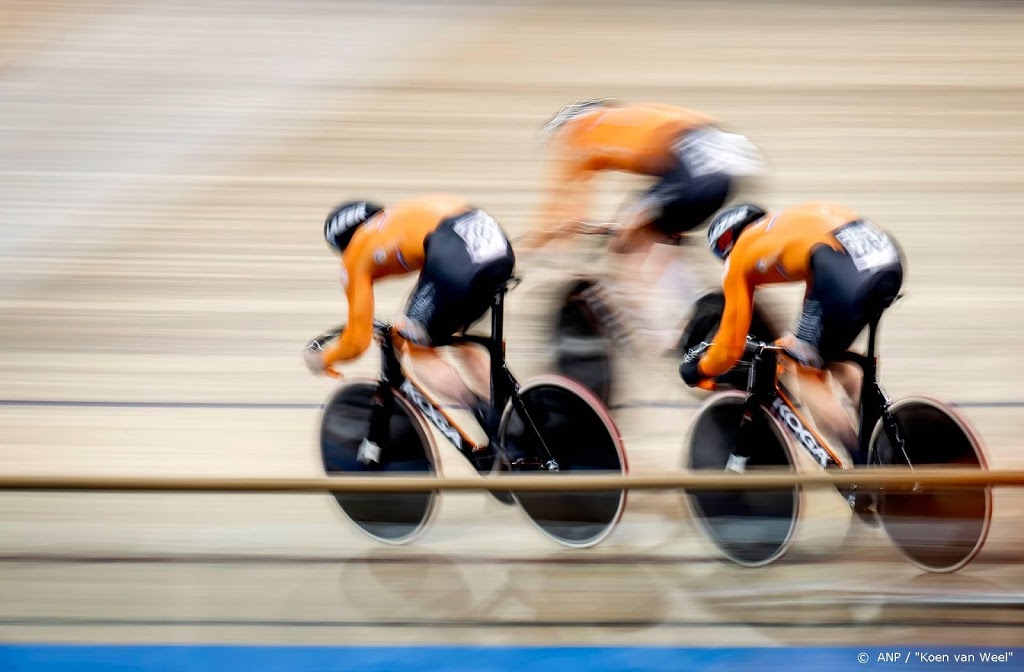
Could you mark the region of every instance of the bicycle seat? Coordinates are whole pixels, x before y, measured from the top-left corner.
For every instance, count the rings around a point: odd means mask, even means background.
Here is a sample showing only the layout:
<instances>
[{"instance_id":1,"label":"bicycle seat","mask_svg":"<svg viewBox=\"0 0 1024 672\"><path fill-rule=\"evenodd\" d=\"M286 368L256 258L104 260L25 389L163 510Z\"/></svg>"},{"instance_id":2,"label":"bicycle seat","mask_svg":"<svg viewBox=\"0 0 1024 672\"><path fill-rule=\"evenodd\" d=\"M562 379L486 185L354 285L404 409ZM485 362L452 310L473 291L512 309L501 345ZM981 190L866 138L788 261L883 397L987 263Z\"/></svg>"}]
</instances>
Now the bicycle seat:
<instances>
[{"instance_id":1,"label":"bicycle seat","mask_svg":"<svg viewBox=\"0 0 1024 672\"><path fill-rule=\"evenodd\" d=\"M507 280L498 288L497 292L503 294L510 291L523 282L523 275L514 275Z\"/></svg>"},{"instance_id":2,"label":"bicycle seat","mask_svg":"<svg viewBox=\"0 0 1024 672\"><path fill-rule=\"evenodd\" d=\"M871 307L870 318L868 322L870 328L877 331L877 326L885 312L904 296L904 294L895 294L891 299L887 297L880 304Z\"/></svg>"}]
</instances>

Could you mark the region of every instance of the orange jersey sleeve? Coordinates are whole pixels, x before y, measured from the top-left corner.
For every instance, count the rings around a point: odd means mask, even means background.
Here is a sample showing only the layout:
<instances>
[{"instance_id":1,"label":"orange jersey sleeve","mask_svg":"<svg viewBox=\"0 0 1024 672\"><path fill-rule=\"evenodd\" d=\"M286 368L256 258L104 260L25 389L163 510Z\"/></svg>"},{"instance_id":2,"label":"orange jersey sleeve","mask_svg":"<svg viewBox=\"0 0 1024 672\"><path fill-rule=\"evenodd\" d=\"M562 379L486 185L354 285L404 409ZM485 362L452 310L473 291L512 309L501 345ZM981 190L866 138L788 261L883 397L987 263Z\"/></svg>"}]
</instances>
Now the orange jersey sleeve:
<instances>
[{"instance_id":1,"label":"orange jersey sleeve","mask_svg":"<svg viewBox=\"0 0 1024 672\"><path fill-rule=\"evenodd\" d=\"M564 148L555 148L556 156L550 169L549 180L549 188L542 201L536 229L530 234L545 239L557 236L560 228L570 221L584 221L590 211L592 200L592 191L590 183L594 173L582 169L566 152Z\"/></svg>"},{"instance_id":2,"label":"orange jersey sleeve","mask_svg":"<svg viewBox=\"0 0 1024 672\"><path fill-rule=\"evenodd\" d=\"M623 171L656 177L672 166L673 146L684 131L715 123L710 117L682 108L652 104L633 104L601 107L571 120L559 129L552 142L554 154L548 193L543 202L539 219L541 230L552 230L567 220L583 220L587 218L591 198L590 179L599 171Z\"/></svg>"},{"instance_id":3,"label":"orange jersey sleeve","mask_svg":"<svg viewBox=\"0 0 1024 672\"><path fill-rule=\"evenodd\" d=\"M811 280L810 257L813 250L820 245L843 249L831 232L858 217L854 211L836 204L825 202L810 202L769 215L743 231L727 261L723 277L725 304L722 320L711 346L700 361L699 370L703 376L714 377L723 374L734 366L743 353L752 318L754 292L758 286Z\"/></svg>"},{"instance_id":4,"label":"orange jersey sleeve","mask_svg":"<svg viewBox=\"0 0 1024 672\"><path fill-rule=\"evenodd\" d=\"M726 265L723 281L725 300L722 319L711 346L701 359L698 370L705 377L715 377L724 373L733 367L743 354L752 319L753 307L753 297L755 286L747 274L743 265L731 263L736 251L735 248Z\"/></svg>"},{"instance_id":5,"label":"orange jersey sleeve","mask_svg":"<svg viewBox=\"0 0 1024 672\"><path fill-rule=\"evenodd\" d=\"M425 257L424 240L442 221L472 207L466 200L445 193L412 198L385 209L363 224L353 237L342 258L342 275L348 306L348 315L345 330L335 344L324 353L324 365L353 360L363 354L372 342L375 303L373 285L378 279L404 275L422 269Z\"/></svg>"},{"instance_id":6,"label":"orange jersey sleeve","mask_svg":"<svg viewBox=\"0 0 1024 672\"><path fill-rule=\"evenodd\" d=\"M367 268L364 263L347 270L347 282L345 289L348 306L348 314L345 328L335 345L324 353L325 366L338 362L350 361L362 355L368 348L372 340L375 299L373 291L373 280L372 269Z\"/></svg>"}]
</instances>

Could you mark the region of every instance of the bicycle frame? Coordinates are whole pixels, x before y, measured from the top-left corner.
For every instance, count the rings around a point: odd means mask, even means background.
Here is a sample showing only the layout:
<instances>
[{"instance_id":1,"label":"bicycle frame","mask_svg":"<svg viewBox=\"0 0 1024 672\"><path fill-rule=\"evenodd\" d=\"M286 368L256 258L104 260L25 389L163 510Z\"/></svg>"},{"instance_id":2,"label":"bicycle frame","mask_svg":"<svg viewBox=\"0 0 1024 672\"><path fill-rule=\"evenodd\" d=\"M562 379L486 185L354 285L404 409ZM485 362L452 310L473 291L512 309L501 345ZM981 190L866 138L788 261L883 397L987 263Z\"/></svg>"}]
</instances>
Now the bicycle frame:
<instances>
[{"instance_id":1,"label":"bicycle frame","mask_svg":"<svg viewBox=\"0 0 1024 672\"><path fill-rule=\"evenodd\" d=\"M749 423L755 408L759 406L769 410L780 422L793 439L824 469L847 469L860 464L854 455L854 464L850 465L834 452L798 411L787 388L778 379L778 354L786 356L781 347L759 344L753 356L748 379L748 394L744 407L744 425ZM889 413L890 401L877 379L877 357L875 353L877 331L880 315L870 321L867 352L863 354L851 351L847 352L838 360L853 363L861 369L863 376L859 404L858 448L866 463L880 464L878 456L871 451L870 441L874 428L880 420L893 446L904 450L902 436L894 417Z\"/></svg>"},{"instance_id":2,"label":"bicycle frame","mask_svg":"<svg viewBox=\"0 0 1024 672\"><path fill-rule=\"evenodd\" d=\"M385 449L384 444L379 439L388 435L384 425L390 416L393 390L397 390L410 401L451 444L470 461L487 454L487 448L474 441L459 424L455 422L429 392L413 380L407 377L395 352L392 325L377 323L375 328L380 337L382 363L374 411L371 416L370 439ZM491 335L485 336L463 334L453 338L450 344L475 343L488 349L490 366L491 407L503 410L510 400L538 440L548 462L555 463L552 456L518 393L519 383L508 368L505 358L504 322L503 317L504 298L509 288L507 284L495 292L491 307Z\"/></svg>"},{"instance_id":3,"label":"bicycle frame","mask_svg":"<svg viewBox=\"0 0 1024 672\"><path fill-rule=\"evenodd\" d=\"M878 455L873 453L869 444L874 428L880 420L892 446L902 452L907 463L912 468L911 462L905 451L905 446L901 431L894 417L889 411L891 401L884 391L877 377L876 338L881 315L877 315L870 321L867 353L863 354L847 351L841 361L852 362L862 370L862 385L859 403L860 407L858 441L858 447L867 464L880 464Z\"/></svg>"},{"instance_id":4,"label":"bicycle frame","mask_svg":"<svg viewBox=\"0 0 1024 672\"><path fill-rule=\"evenodd\" d=\"M748 395L744 404L743 427L751 421L756 408L761 407L772 413L793 439L799 445L823 468L848 468L841 458L833 452L817 431L806 420L797 408L788 389L778 379L778 365L777 356L781 349L768 349L762 344L755 353L752 361L748 379Z\"/></svg>"}]
</instances>

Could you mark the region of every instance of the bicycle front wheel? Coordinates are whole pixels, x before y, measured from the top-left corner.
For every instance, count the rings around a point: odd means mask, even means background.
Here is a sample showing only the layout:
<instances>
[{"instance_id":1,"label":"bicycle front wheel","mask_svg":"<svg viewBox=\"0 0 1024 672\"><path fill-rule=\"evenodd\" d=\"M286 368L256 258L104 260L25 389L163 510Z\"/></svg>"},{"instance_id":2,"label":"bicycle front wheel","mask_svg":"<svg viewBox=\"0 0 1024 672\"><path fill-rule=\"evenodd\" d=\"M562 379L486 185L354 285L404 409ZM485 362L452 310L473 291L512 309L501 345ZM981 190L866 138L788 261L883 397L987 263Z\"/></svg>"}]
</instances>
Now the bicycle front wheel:
<instances>
[{"instance_id":1,"label":"bicycle front wheel","mask_svg":"<svg viewBox=\"0 0 1024 672\"><path fill-rule=\"evenodd\" d=\"M602 326L600 320L587 305L581 294L597 285L598 280L580 279L573 282L562 298L554 323L553 345L555 369L558 373L581 384L603 403L608 406L613 392L614 352L612 340Z\"/></svg>"},{"instance_id":2,"label":"bicycle front wheel","mask_svg":"<svg viewBox=\"0 0 1024 672\"><path fill-rule=\"evenodd\" d=\"M380 463L371 467L360 460L360 448L370 435L371 416L379 383L364 381L346 381L333 394L324 408L320 434L322 463L327 475L353 475L384 472L436 474L438 461L435 447L421 417L398 391L392 390L393 403L385 437L374 437L381 448ZM424 493L333 493L334 498L343 513L363 532L378 541L391 544L405 544L417 538L425 529L433 516L438 490Z\"/></svg>"},{"instance_id":3,"label":"bicycle front wheel","mask_svg":"<svg viewBox=\"0 0 1024 672\"><path fill-rule=\"evenodd\" d=\"M724 293L720 290L715 290L705 293L696 300L690 310L690 316L682 332L676 347L678 357L684 357L688 351L699 346L703 342L712 342L719 328L724 310ZM759 302L755 299L750 328L747 335L756 340L770 342L778 338L779 332L765 316L765 311ZM748 366L737 366L714 379L720 390L733 389L740 391L747 390Z\"/></svg>"},{"instance_id":4,"label":"bicycle front wheel","mask_svg":"<svg viewBox=\"0 0 1024 672\"><path fill-rule=\"evenodd\" d=\"M792 543L800 510L801 490L796 486L777 490L694 491L685 493L694 520L718 550L734 563L748 567L757 567L770 564L783 556ZM691 471L723 472L731 456L737 448L746 397L744 393L729 391L719 393L708 399L694 419L689 440L687 466ZM748 471L763 467L782 467L795 471L791 448L777 420L760 407L755 411L746 440L750 441L751 455L746 466Z\"/></svg>"},{"instance_id":5,"label":"bicycle front wheel","mask_svg":"<svg viewBox=\"0 0 1024 672\"><path fill-rule=\"evenodd\" d=\"M518 391L530 421L526 423L519 411L510 402L499 426L499 437L506 456L517 455L542 461L537 432L559 465L559 473L588 471L625 474L628 470L627 460L618 430L607 410L594 395L572 380L558 376L543 376L528 382ZM579 548L595 546L609 536L621 518L627 498L626 490L591 492L512 492L513 496L532 523L543 533L563 545Z\"/></svg>"},{"instance_id":6,"label":"bicycle front wheel","mask_svg":"<svg viewBox=\"0 0 1024 672\"><path fill-rule=\"evenodd\" d=\"M912 563L929 572L952 572L964 567L980 552L988 533L992 514L992 486L967 488L946 488L924 487L912 492L880 492L878 504L879 517L889 538ZM902 466L948 465L964 468L988 469L983 448L965 419L948 406L936 400L918 397L898 400L890 408L904 441L904 451L895 450L880 422L872 437L872 448L882 464Z\"/></svg>"}]
</instances>

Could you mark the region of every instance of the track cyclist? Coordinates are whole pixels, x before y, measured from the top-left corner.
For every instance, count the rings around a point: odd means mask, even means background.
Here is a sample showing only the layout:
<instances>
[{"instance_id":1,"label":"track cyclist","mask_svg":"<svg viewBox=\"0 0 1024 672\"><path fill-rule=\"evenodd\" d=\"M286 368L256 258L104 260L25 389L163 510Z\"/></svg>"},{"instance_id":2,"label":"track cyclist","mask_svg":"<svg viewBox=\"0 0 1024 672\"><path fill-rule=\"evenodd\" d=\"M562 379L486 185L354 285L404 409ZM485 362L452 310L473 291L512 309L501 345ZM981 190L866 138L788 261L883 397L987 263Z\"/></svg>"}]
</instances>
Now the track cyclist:
<instances>
[{"instance_id":1,"label":"track cyclist","mask_svg":"<svg viewBox=\"0 0 1024 672\"><path fill-rule=\"evenodd\" d=\"M808 405L816 425L840 440L857 465L864 465L868 456L861 454L852 420L840 400L831 392L830 373L837 380L854 405L860 397L860 371L853 365L837 361L873 318L893 303L902 285L904 273L903 254L891 236L852 210L830 202L809 202L771 213L751 203L727 208L713 218L708 229L708 247L725 264L722 285L726 299L721 324L711 344L690 350L679 367L681 377L689 386L713 387L708 381L732 368L744 353L752 311L754 290L763 285L794 282L806 282L803 308L795 332L787 334L778 342L796 362L800 398Z\"/></svg>"},{"instance_id":2,"label":"track cyclist","mask_svg":"<svg viewBox=\"0 0 1024 672\"><path fill-rule=\"evenodd\" d=\"M535 227L517 242L517 250L525 256L552 241L585 231L603 230L613 235L610 248L623 262L616 281L617 303L638 319L641 327L657 335L676 336L674 329L689 306L679 298L692 292L692 280L674 247L686 233L700 226L729 200L739 179L761 173L764 163L758 150L742 135L726 132L710 116L688 109L652 103L628 103L613 99L596 99L566 105L543 126L553 153L552 178ZM587 222L593 176L613 170L655 178L653 185L627 207L621 222L599 225Z\"/></svg>"},{"instance_id":3,"label":"track cyclist","mask_svg":"<svg viewBox=\"0 0 1024 672\"><path fill-rule=\"evenodd\" d=\"M472 344L460 344L451 348L463 358L466 380L436 350L456 334L464 331L486 314L495 291L513 276L515 257L508 237L494 218L456 195L432 194L407 199L387 207L367 201L350 201L333 208L325 222L323 232L328 246L341 256L341 283L348 301L348 317L345 328L331 346L322 349L314 344L304 352L304 361L312 373L321 374L334 364L356 359L368 349L373 336L375 281L419 272L419 277L402 316L395 322L395 342L410 370L438 393L471 409L491 438L497 430L497 420L489 405L489 365L485 350ZM480 464L480 470L490 469L490 464Z\"/></svg>"}]
</instances>

